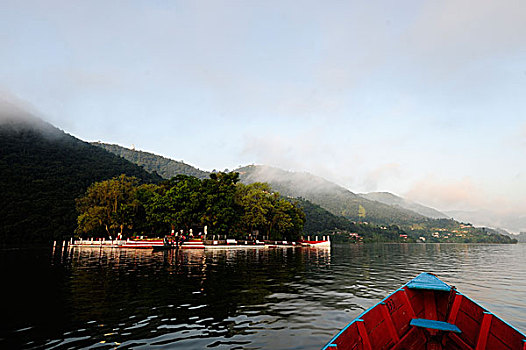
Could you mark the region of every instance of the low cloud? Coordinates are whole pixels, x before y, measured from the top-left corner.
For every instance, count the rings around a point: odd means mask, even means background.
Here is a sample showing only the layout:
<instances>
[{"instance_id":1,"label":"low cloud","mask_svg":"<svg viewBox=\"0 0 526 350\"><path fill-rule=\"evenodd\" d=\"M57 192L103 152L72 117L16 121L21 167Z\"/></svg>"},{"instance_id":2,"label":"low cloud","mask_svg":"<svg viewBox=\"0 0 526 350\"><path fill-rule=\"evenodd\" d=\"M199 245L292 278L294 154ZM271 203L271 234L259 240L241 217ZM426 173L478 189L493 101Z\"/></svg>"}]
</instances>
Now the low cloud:
<instances>
[{"instance_id":1,"label":"low cloud","mask_svg":"<svg viewBox=\"0 0 526 350\"><path fill-rule=\"evenodd\" d=\"M414 183L410 189L405 195L409 199L444 210L467 210L475 208L483 208L487 206L488 202L481 189L474 183L472 179L467 177L459 180L443 180L430 176Z\"/></svg>"},{"instance_id":2,"label":"low cloud","mask_svg":"<svg viewBox=\"0 0 526 350\"><path fill-rule=\"evenodd\" d=\"M480 211L490 211L500 216L519 215L526 213L526 202L523 195L523 186L519 186L516 180L508 180L504 183L499 191L487 187L481 183L476 183L471 177L465 177L461 179L444 180L434 176L430 176L415 182L412 186L405 194L407 198L438 209L443 210Z\"/></svg>"},{"instance_id":3,"label":"low cloud","mask_svg":"<svg viewBox=\"0 0 526 350\"><path fill-rule=\"evenodd\" d=\"M519 136L521 144L525 149L526 151L526 122L522 127Z\"/></svg>"},{"instance_id":4,"label":"low cloud","mask_svg":"<svg viewBox=\"0 0 526 350\"><path fill-rule=\"evenodd\" d=\"M0 125L12 130L32 129L37 130L42 135L49 138L54 138L63 136L63 133L57 132L57 128L42 119L39 112L30 104L22 100L8 92L0 90Z\"/></svg>"},{"instance_id":5,"label":"low cloud","mask_svg":"<svg viewBox=\"0 0 526 350\"><path fill-rule=\"evenodd\" d=\"M20 99L9 92L5 90L0 89L0 122L19 121L29 121L34 120L34 116L39 114L36 110L32 105L27 102Z\"/></svg>"},{"instance_id":6,"label":"low cloud","mask_svg":"<svg viewBox=\"0 0 526 350\"><path fill-rule=\"evenodd\" d=\"M396 163L390 163L381 165L372 171L368 173L364 182L363 187L365 191L369 192L378 190L380 185L391 182L391 180L399 178L401 174L400 164Z\"/></svg>"}]
</instances>

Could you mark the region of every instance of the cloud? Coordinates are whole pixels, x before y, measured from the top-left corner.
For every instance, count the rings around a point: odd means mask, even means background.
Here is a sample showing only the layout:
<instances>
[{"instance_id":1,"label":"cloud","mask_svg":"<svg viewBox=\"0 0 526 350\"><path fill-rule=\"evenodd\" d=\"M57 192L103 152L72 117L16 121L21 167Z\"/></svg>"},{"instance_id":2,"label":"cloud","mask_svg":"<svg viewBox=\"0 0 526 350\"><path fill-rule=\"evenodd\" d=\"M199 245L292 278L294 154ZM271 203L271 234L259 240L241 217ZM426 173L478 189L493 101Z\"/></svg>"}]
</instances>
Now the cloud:
<instances>
[{"instance_id":1,"label":"cloud","mask_svg":"<svg viewBox=\"0 0 526 350\"><path fill-rule=\"evenodd\" d=\"M526 39L523 34L526 30L526 3L519 0L506 0L497 2L490 0L473 1L469 0L448 0L437 2L429 2L425 3L415 21L410 27L404 40L406 45L412 46L403 48L410 52L416 53L418 59L430 58L431 65L448 69L450 74L454 74L454 71L465 64L474 60L489 56L499 56L520 52L526 43Z\"/></svg>"},{"instance_id":2,"label":"cloud","mask_svg":"<svg viewBox=\"0 0 526 350\"><path fill-rule=\"evenodd\" d=\"M12 94L8 91L0 88L0 122L13 121L32 121L36 118L34 116L39 114L34 106Z\"/></svg>"},{"instance_id":3,"label":"cloud","mask_svg":"<svg viewBox=\"0 0 526 350\"><path fill-rule=\"evenodd\" d=\"M429 176L414 183L404 196L410 199L436 208L445 209L465 210L471 208L475 208L486 207L488 203L481 188L476 185L471 178L467 177L459 180L447 180L439 179L433 176Z\"/></svg>"},{"instance_id":4,"label":"cloud","mask_svg":"<svg viewBox=\"0 0 526 350\"><path fill-rule=\"evenodd\" d=\"M445 179L436 177L431 175L414 182L410 189L404 194L407 198L420 203L434 207L440 210L483 211L489 211L500 216L524 216L526 212L526 201L524 195L526 191L524 184L525 175L519 174L510 179L501 178L502 184L493 189L495 183L485 184L481 182L476 182L472 177L464 177L460 179Z\"/></svg>"},{"instance_id":5,"label":"cloud","mask_svg":"<svg viewBox=\"0 0 526 350\"><path fill-rule=\"evenodd\" d=\"M363 185L363 189L368 192L377 191L381 185L385 187L385 183L387 183L393 180L400 178L401 173L400 164L396 163L387 163L379 166L371 171L367 174Z\"/></svg>"},{"instance_id":6,"label":"cloud","mask_svg":"<svg viewBox=\"0 0 526 350\"><path fill-rule=\"evenodd\" d=\"M297 171L306 171L318 175L342 185L358 182L358 173L353 170L359 168L363 161L353 147L349 145L348 140L341 139L327 130L323 123L312 127L301 127L301 120L286 127L282 127L274 133L259 133L255 129L245 134L241 151L241 156L251 162L279 167L283 169Z\"/></svg>"},{"instance_id":7,"label":"cloud","mask_svg":"<svg viewBox=\"0 0 526 350\"><path fill-rule=\"evenodd\" d=\"M523 124L519 132L519 139L521 143L521 144L525 149L526 151L526 123L524 124Z\"/></svg>"}]
</instances>

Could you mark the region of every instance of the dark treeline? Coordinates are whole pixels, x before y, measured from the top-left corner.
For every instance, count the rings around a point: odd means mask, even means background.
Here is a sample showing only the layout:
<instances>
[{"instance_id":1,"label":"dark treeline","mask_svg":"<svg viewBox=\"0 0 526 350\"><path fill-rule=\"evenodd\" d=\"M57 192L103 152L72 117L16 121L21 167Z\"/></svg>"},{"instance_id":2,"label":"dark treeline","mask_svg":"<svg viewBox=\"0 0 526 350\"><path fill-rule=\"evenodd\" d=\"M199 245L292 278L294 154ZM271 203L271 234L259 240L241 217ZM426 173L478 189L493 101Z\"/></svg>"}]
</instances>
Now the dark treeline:
<instances>
[{"instance_id":1,"label":"dark treeline","mask_svg":"<svg viewBox=\"0 0 526 350\"><path fill-rule=\"evenodd\" d=\"M158 176L147 172L143 169L98 147L93 146L61 131L38 119L32 118L25 122L21 121L0 122L0 245L21 245L47 243L57 240L68 239L76 226L75 198L80 197L93 182L109 179L123 173L137 178L142 182L157 182L163 180Z\"/></svg>"},{"instance_id":2,"label":"dark treeline","mask_svg":"<svg viewBox=\"0 0 526 350\"><path fill-rule=\"evenodd\" d=\"M205 179L209 177L209 172L200 170L181 161L177 161L147 152L136 150L127 149L118 145L108 144L97 142L91 144L106 150L144 168L147 172L159 174L162 178L169 179L178 175L187 175L196 177L200 179Z\"/></svg>"},{"instance_id":3,"label":"dark treeline","mask_svg":"<svg viewBox=\"0 0 526 350\"><path fill-rule=\"evenodd\" d=\"M207 180L185 175L180 175L159 184L139 184L137 179L124 175L92 184L83 196L77 199L78 221L77 234L84 237L89 236L104 237L121 235L126 238L133 235L160 236L182 230L186 232L192 229L194 233L203 232L206 226L209 234L224 235L234 238L243 238L250 235L258 238L295 240L301 235L306 216L300 207L294 202L284 199L277 192L272 192L268 184L258 183L247 185L238 183L239 173L212 173Z\"/></svg>"}]
</instances>

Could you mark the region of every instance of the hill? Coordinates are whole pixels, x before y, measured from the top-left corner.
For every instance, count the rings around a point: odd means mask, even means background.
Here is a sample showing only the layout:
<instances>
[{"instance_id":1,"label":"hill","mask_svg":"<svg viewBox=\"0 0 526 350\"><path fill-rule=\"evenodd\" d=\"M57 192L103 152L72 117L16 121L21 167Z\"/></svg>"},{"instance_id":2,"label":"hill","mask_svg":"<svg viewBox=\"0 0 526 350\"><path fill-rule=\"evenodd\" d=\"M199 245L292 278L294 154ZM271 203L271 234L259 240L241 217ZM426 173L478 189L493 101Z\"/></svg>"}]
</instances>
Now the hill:
<instances>
[{"instance_id":1,"label":"hill","mask_svg":"<svg viewBox=\"0 0 526 350\"><path fill-rule=\"evenodd\" d=\"M341 216L336 216L318 205L302 198L294 199L303 210L306 216L306 220L304 226L304 235L319 235L331 232L340 231L353 231L355 226L347 219Z\"/></svg>"},{"instance_id":2,"label":"hill","mask_svg":"<svg viewBox=\"0 0 526 350\"><path fill-rule=\"evenodd\" d=\"M234 170L240 173L241 182L248 184L255 182L268 182L274 190L285 196L300 197L317 204L334 215L355 221L369 221L376 224L387 225L393 224L406 225L411 223L427 221L427 217L403 207L396 207L373 200L369 200L322 178L306 173L300 173L288 172L280 169L264 166L247 166ZM179 175L189 175L201 178L207 178L209 173L198 169L182 162L175 161L155 154L125 148L120 146L101 143L92 143L143 167L150 172L154 172L167 179ZM362 209L360 217L360 205Z\"/></svg>"},{"instance_id":3,"label":"hill","mask_svg":"<svg viewBox=\"0 0 526 350\"><path fill-rule=\"evenodd\" d=\"M329 235L334 242L415 242L416 239L408 238L406 233L397 226L378 226L369 224L355 223L341 216L337 216L329 212L318 205L302 198L293 199L304 211L306 218L304 226L304 236L318 236Z\"/></svg>"},{"instance_id":4,"label":"hill","mask_svg":"<svg viewBox=\"0 0 526 350\"><path fill-rule=\"evenodd\" d=\"M431 218L437 219L444 218L448 218L447 215L435 209L428 207L422 205L408 200L388 192L373 192L369 193L358 194L362 197L366 199L375 201L389 205L413 211L421 215Z\"/></svg>"},{"instance_id":5,"label":"hill","mask_svg":"<svg viewBox=\"0 0 526 350\"><path fill-rule=\"evenodd\" d=\"M272 167L251 165L237 169L240 174L240 178L243 183L266 182L275 190L286 196L301 197L319 205L336 216L342 216L353 221L370 222L379 225L389 225L393 224L402 225L425 222L430 218L404 208L396 207L364 198L338 185L316 176L306 173L291 172Z\"/></svg>"},{"instance_id":6,"label":"hill","mask_svg":"<svg viewBox=\"0 0 526 350\"><path fill-rule=\"evenodd\" d=\"M159 176L151 174L139 167L98 147L93 146L65 133L48 123L13 105L0 101L0 176L0 245L11 243L15 244L44 242L72 235L76 225L75 199L84 192L91 183L113 177L123 173L138 178L144 182L156 182L162 180Z\"/></svg>"},{"instance_id":7,"label":"hill","mask_svg":"<svg viewBox=\"0 0 526 350\"><path fill-rule=\"evenodd\" d=\"M407 201L388 193L370 194L375 200L366 198L369 194L359 195L325 179L306 173L290 172L266 166L251 166L241 167L235 171L240 173L241 183L265 182L270 184L273 190L284 196L300 201L307 218L304 230L305 235L323 232L355 232L374 241L399 241L399 236L407 234L412 241L421 237L431 242L449 242L453 241L472 242L498 242L510 239L499 236L496 231L480 229L460 223L435 210ZM207 173L183 163L145 152L130 150L120 146L97 143L101 146L132 161L145 166L145 168L163 175L166 179L181 174L186 175L203 176ZM163 164L175 165L171 170L164 169Z\"/></svg>"},{"instance_id":8,"label":"hill","mask_svg":"<svg viewBox=\"0 0 526 350\"><path fill-rule=\"evenodd\" d=\"M193 176L202 179L208 178L210 173L196 168L185 163L160 156L152 153L134 150L117 145L98 142L93 142L92 145L97 146L106 150L129 161L142 167L150 173L156 173L165 179L170 179L178 175L184 175Z\"/></svg>"}]
</instances>

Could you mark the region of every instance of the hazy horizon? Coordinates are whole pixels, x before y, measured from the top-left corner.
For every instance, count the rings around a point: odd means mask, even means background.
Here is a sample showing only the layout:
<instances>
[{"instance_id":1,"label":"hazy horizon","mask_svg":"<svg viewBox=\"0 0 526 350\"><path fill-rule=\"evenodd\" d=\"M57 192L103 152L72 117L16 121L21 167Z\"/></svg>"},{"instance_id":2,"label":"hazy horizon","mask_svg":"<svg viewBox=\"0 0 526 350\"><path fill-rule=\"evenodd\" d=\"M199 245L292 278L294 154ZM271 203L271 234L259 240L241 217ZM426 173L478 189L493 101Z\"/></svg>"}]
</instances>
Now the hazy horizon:
<instances>
[{"instance_id":1,"label":"hazy horizon","mask_svg":"<svg viewBox=\"0 0 526 350\"><path fill-rule=\"evenodd\" d=\"M501 217L526 218L526 64L526 3L518 1L445 1L437 3L419 1L322 3L312 1L246 2L106 1L74 2L32 1L4 1L0 6L0 41L4 49L0 52L0 98L12 101L82 140L107 142L151 152L207 170L231 168L254 163L318 175L355 192L387 191L442 211L455 210L489 212Z\"/></svg>"}]
</instances>

